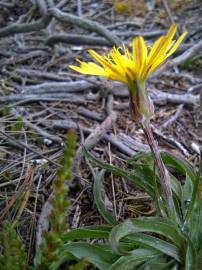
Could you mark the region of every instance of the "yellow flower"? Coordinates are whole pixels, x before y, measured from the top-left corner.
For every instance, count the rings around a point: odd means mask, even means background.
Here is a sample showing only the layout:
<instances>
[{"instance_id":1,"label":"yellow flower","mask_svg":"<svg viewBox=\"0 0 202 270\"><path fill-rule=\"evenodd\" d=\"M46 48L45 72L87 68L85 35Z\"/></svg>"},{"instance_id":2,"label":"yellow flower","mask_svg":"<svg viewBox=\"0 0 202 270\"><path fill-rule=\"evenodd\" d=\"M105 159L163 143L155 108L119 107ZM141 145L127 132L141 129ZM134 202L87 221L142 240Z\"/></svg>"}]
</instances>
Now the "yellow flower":
<instances>
[{"instance_id":1,"label":"yellow flower","mask_svg":"<svg viewBox=\"0 0 202 270\"><path fill-rule=\"evenodd\" d=\"M69 67L83 74L98 75L107 77L112 80L119 81L128 84L132 81L136 80L143 81L155 70L172 54L174 53L188 32L183 33L177 40L173 40L174 36L176 32L176 25L172 24L167 34L168 35L161 36L154 44L150 50L147 46L142 36L135 37L132 42L132 53L123 45L119 48L114 47L111 51L107 56L102 56L93 50L89 50L90 55L101 65L98 65L93 62L83 62L78 60L80 67L71 65Z\"/></svg>"},{"instance_id":2,"label":"yellow flower","mask_svg":"<svg viewBox=\"0 0 202 270\"><path fill-rule=\"evenodd\" d=\"M154 43L152 47L148 47L144 41L143 37L139 36L135 37L132 42L132 52L127 48L126 48L124 44L119 48L113 47L109 54L102 56L93 50L88 51L93 58L99 63L99 65L93 62L85 62L77 60L80 64L80 66L69 65L69 67L78 72L84 74L104 76L112 80L121 82L127 84L130 94L131 107L134 115L135 120L139 121L142 117L149 119L153 113L152 109L145 86L145 82L152 72L153 72L172 54L176 51L182 41L188 32L183 33L177 40L174 40L174 36L176 32L177 28L175 24L172 24L167 34L162 36Z\"/></svg>"}]
</instances>

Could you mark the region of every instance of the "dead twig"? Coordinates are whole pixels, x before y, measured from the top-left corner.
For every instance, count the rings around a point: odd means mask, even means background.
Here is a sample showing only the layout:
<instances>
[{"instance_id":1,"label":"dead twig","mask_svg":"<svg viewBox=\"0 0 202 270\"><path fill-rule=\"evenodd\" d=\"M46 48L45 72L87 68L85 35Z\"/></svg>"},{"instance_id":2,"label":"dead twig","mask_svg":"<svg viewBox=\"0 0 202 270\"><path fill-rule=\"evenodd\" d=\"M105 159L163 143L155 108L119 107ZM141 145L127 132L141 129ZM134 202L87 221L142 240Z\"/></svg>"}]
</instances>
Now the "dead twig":
<instances>
[{"instance_id":1,"label":"dead twig","mask_svg":"<svg viewBox=\"0 0 202 270\"><path fill-rule=\"evenodd\" d=\"M163 122L162 128L165 129L172 125L180 116L182 113L184 106L183 104L180 104L177 109L174 115L172 115L164 124Z\"/></svg>"},{"instance_id":2,"label":"dead twig","mask_svg":"<svg viewBox=\"0 0 202 270\"><path fill-rule=\"evenodd\" d=\"M80 161L83 155L82 152L82 148L84 147L88 150L92 148L103 136L113 125L115 122L117 117L117 113L114 111L113 110L113 98L114 97L110 96L108 98L108 107L111 109L108 109L109 114L105 120L99 125L95 128L93 132L87 137L83 145L78 148L76 155L76 159Z\"/></svg>"},{"instance_id":3,"label":"dead twig","mask_svg":"<svg viewBox=\"0 0 202 270\"><path fill-rule=\"evenodd\" d=\"M168 4L167 0L162 0L162 3L165 10L168 16L169 20L171 24L174 24L175 22L171 13L171 11Z\"/></svg>"},{"instance_id":4,"label":"dead twig","mask_svg":"<svg viewBox=\"0 0 202 270\"><path fill-rule=\"evenodd\" d=\"M166 136L156 129L157 128L152 127L152 129L155 135L159 137L159 138L165 140L163 141L177 148L182 152L184 156L189 157L190 155L187 149L179 142L176 139Z\"/></svg>"},{"instance_id":5,"label":"dead twig","mask_svg":"<svg viewBox=\"0 0 202 270\"><path fill-rule=\"evenodd\" d=\"M111 42L103 38L86 36L82 35L74 34L54 34L47 38L47 39L45 42L46 45L51 46L52 46L58 43L63 43L75 45L81 45L102 46L111 46Z\"/></svg>"},{"instance_id":6,"label":"dead twig","mask_svg":"<svg viewBox=\"0 0 202 270\"><path fill-rule=\"evenodd\" d=\"M149 94L154 103L158 105L161 105L169 103L174 104L196 105L200 104L199 103L199 95L187 94L183 94L185 95L167 93L156 89L149 89ZM112 89L113 93L114 96L121 97L128 97L129 95L128 90L119 88L120 89L113 90L115 89ZM128 107L127 103L126 102L124 106L122 102L121 106Z\"/></svg>"},{"instance_id":7,"label":"dead twig","mask_svg":"<svg viewBox=\"0 0 202 270\"><path fill-rule=\"evenodd\" d=\"M7 3L3 1L0 1L0 7L9 9L14 7L15 5L15 3Z\"/></svg>"},{"instance_id":8,"label":"dead twig","mask_svg":"<svg viewBox=\"0 0 202 270\"><path fill-rule=\"evenodd\" d=\"M30 103L39 101L43 101L50 102L55 101L68 102L78 104L85 104L87 103L87 99L85 97L81 96L74 95L68 94L59 94L55 93L49 94L43 94L43 96L42 97L40 93L38 94L16 94L5 96L0 97L0 103L16 102L20 100L21 104L26 103Z\"/></svg>"},{"instance_id":9,"label":"dead twig","mask_svg":"<svg viewBox=\"0 0 202 270\"><path fill-rule=\"evenodd\" d=\"M35 130L38 133L46 139L48 139L59 144L60 145L64 144L63 143L63 140L59 137L55 135L49 133L45 130L44 130L41 128L35 125L29 121L25 119L23 119L24 124L31 129Z\"/></svg>"},{"instance_id":10,"label":"dead twig","mask_svg":"<svg viewBox=\"0 0 202 270\"><path fill-rule=\"evenodd\" d=\"M29 86L24 87L23 90L24 93L29 94L43 94L60 93L83 92L83 91L91 89L93 87L93 83L90 83L83 80L79 80L81 81L71 82L49 82L35 85ZM69 95L65 96L68 97L68 96Z\"/></svg>"},{"instance_id":11,"label":"dead twig","mask_svg":"<svg viewBox=\"0 0 202 270\"><path fill-rule=\"evenodd\" d=\"M0 30L0 37L5 37L18 33L26 33L36 31L38 31L47 27L50 22L52 17L49 14L45 14L41 19L35 22L29 24L23 23L22 24L16 23L13 24L5 27L1 29Z\"/></svg>"},{"instance_id":12,"label":"dead twig","mask_svg":"<svg viewBox=\"0 0 202 270\"><path fill-rule=\"evenodd\" d=\"M57 19L63 22L70 24L72 24L87 30L90 31L96 32L101 35L105 37L112 45L117 45L121 43L121 40L117 37L112 34L110 30L109 32L104 26L99 23L73 15L68 13L62 12L58 9L56 8L52 8L54 9L49 9L49 13Z\"/></svg>"}]
</instances>

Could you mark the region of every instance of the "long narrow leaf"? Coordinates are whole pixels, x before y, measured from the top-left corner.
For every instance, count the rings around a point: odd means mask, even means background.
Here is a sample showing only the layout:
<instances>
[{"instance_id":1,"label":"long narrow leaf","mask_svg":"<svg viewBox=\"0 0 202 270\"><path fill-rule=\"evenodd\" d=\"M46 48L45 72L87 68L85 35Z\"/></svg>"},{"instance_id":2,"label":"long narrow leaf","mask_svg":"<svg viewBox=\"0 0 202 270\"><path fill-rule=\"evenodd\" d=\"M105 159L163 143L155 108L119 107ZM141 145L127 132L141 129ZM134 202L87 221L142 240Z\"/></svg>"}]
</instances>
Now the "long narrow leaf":
<instances>
[{"instance_id":1,"label":"long narrow leaf","mask_svg":"<svg viewBox=\"0 0 202 270\"><path fill-rule=\"evenodd\" d=\"M160 254L156 251L148 249L139 249L131 251L131 255L126 256L122 256L108 269L111 270L133 270L135 266L139 265L139 264L148 260L151 258L155 258L154 257L159 255Z\"/></svg>"},{"instance_id":2,"label":"long narrow leaf","mask_svg":"<svg viewBox=\"0 0 202 270\"><path fill-rule=\"evenodd\" d=\"M111 225L116 225L117 223L115 216L107 209L104 202L102 198L102 182L105 172L105 170L101 170L96 176L95 179L93 189L94 198L96 205L98 209L98 210L104 219Z\"/></svg>"},{"instance_id":3,"label":"long narrow leaf","mask_svg":"<svg viewBox=\"0 0 202 270\"><path fill-rule=\"evenodd\" d=\"M112 227L108 226L96 226L98 227L92 226L86 226L88 227L74 229L67 232L62 236L62 240L65 242L78 240L85 239L101 239L108 238L110 231Z\"/></svg>"},{"instance_id":4,"label":"long narrow leaf","mask_svg":"<svg viewBox=\"0 0 202 270\"><path fill-rule=\"evenodd\" d=\"M86 157L90 160L96 165L101 168L106 170L107 171L112 173L115 175L120 176L129 181L135 184L139 188L145 190L153 199L155 195L153 184L149 183L148 178L148 176L146 180L145 178L133 173L128 172L104 162L96 158L91 154L84 148L83 147L83 151Z\"/></svg>"},{"instance_id":5,"label":"long narrow leaf","mask_svg":"<svg viewBox=\"0 0 202 270\"><path fill-rule=\"evenodd\" d=\"M168 239L177 246L182 253L186 248L186 239L184 236L177 227L173 225L170 221L164 218L157 218L153 217L151 218L128 219L121 224L114 227L111 232L110 235L109 239L112 247L115 252L119 254L126 254L126 252L120 248L120 244L119 243L122 238L126 236L131 234L143 232L150 233L155 233L165 237ZM183 254L179 255L183 256Z\"/></svg>"},{"instance_id":6,"label":"long narrow leaf","mask_svg":"<svg viewBox=\"0 0 202 270\"><path fill-rule=\"evenodd\" d=\"M180 256L180 254L179 250L175 245L156 237L149 235L148 235L141 233L137 233L133 234L128 237L130 240L131 241L143 247L151 248L156 250L175 259L176 261L180 262L183 260Z\"/></svg>"},{"instance_id":7,"label":"long narrow leaf","mask_svg":"<svg viewBox=\"0 0 202 270\"><path fill-rule=\"evenodd\" d=\"M185 270L194 270L198 269L196 268L197 264L196 262L197 260L197 256L196 251L192 243L188 239L188 243L186 251L185 262Z\"/></svg>"},{"instance_id":8,"label":"long narrow leaf","mask_svg":"<svg viewBox=\"0 0 202 270\"><path fill-rule=\"evenodd\" d=\"M137 268L136 270L144 270L148 269L163 270L176 270L180 267L177 266L180 265L176 263L174 259L173 261L172 259L168 261L166 257L161 255L160 255L153 258L152 258L146 262L142 264L138 267Z\"/></svg>"},{"instance_id":9,"label":"long narrow leaf","mask_svg":"<svg viewBox=\"0 0 202 270\"><path fill-rule=\"evenodd\" d=\"M106 245L99 245L80 242L75 242L77 243L70 243L66 244L60 249L59 254L58 253L60 259L57 263L57 267L58 267L63 263L65 262L65 258L69 259L70 254L75 257L73 258L79 259L84 259L88 262L93 264L95 266L100 270L109 270L110 267L112 263L116 261L119 257L113 254L111 251L110 247ZM52 267L51 270L56 270L56 263L54 266L55 268Z\"/></svg>"}]
</instances>

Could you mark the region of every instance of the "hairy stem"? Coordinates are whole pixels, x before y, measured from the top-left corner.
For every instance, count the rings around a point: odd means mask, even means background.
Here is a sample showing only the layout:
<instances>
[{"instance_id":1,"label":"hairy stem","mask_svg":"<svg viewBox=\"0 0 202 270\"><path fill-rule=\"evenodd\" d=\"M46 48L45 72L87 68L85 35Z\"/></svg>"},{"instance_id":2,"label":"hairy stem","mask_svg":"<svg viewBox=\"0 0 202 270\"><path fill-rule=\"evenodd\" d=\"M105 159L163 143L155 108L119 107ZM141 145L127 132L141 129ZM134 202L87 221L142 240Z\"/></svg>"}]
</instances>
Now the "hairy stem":
<instances>
[{"instance_id":1,"label":"hairy stem","mask_svg":"<svg viewBox=\"0 0 202 270\"><path fill-rule=\"evenodd\" d=\"M145 123L147 124L143 124L142 127L148 143L149 145L154 158L155 163L159 173L160 178L160 182L164 195L165 195L168 206L171 211L174 210L174 206L172 193L171 186L171 180L168 171L165 166L160 155L157 142L154 137L153 134L152 130L149 123Z\"/></svg>"}]
</instances>

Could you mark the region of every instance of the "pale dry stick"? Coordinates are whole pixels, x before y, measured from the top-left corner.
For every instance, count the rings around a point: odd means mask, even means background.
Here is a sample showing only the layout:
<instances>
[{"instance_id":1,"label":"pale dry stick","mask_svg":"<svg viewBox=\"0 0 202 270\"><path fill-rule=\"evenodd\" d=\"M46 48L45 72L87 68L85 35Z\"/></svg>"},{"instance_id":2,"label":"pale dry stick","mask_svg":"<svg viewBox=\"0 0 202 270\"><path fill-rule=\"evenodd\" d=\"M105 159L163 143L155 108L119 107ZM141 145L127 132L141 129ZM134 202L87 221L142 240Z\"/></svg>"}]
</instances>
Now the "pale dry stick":
<instances>
[{"instance_id":1,"label":"pale dry stick","mask_svg":"<svg viewBox=\"0 0 202 270\"><path fill-rule=\"evenodd\" d=\"M106 110L107 110L108 115L104 121L94 129L86 139L84 142L78 149L75 156L75 161L76 167L75 165L75 170L79 176L79 172L78 174L80 164L83 157L83 148L87 149L88 150L92 148L95 144L101 140L108 130L112 127L115 122L117 117L117 113L113 111L113 96L111 95L108 96L107 106ZM80 176L81 184L84 185L82 178ZM80 129L80 127L79 125L75 125L78 126L75 128Z\"/></svg>"},{"instance_id":2,"label":"pale dry stick","mask_svg":"<svg viewBox=\"0 0 202 270\"><path fill-rule=\"evenodd\" d=\"M141 151L143 150L141 149L147 149L147 145L141 144L138 142L136 145L134 139L133 141L133 146L132 143L130 148L129 143L125 143L125 139L124 138L123 140L121 135L120 137L113 134L104 134L102 138L108 142L112 143L110 144L112 145L122 153L127 156L133 156L136 152ZM88 128L82 127L76 124L76 123L69 119L70 120L53 120L49 121L48 126L52 128L65 130L68 129L74 128L75 129L81 129L83 133L87 134L91 134L93 131L93 130ZM45 123L41 123L45 125L47 124Z\"/></svg>"},{"instance_id":3,"label":"pale dry stick","mask_svg":"<svg viewBox=\"0 0 202 270\"><path fill-rule=\"evenodd\" d=\"M41 94L13 94L8 96L4 96L0 97L0 103L14 102L21 101L21 104L26 103L30 103L40 101L52 102L55 101L68 102L76 104L87 104L87 100L86 98L82 96L62 93L53 93L49 94L44 94L42 97Z\"/></svg>"},{"instance_id":4,"label":"pale dry stick","mask_svg":"<svg viewBox=\"0 0 202 270\"><path fill-rule=\"evenodd\" d=\"M14 65L18 63L20 63L35 57L39 57L40 55L40 57L44 55L45 56L47 55L45 51L39 50L35 50L37 51L32 51L26 54L19 55L15 56L11 56L10 58L4 60L3 58L0 62L1 67L2 66L5 65L14 64ZM9 75L10 74L8 70L3 70L3 74L4 73Z\"/></svg>"},{"instance_id":5,"label":"pale dry stick","mask_svg":"<svg viewBox=\"0 0 202 270\"><path fill-rule=\"evenodd\" d=\"M184 79L189 81L189 82L194 84L198 83L202 83L202 78L196 77L191 74L183 72L178 73L180 74L168 71L166 72L164 72L164 76L166 76L167 77L176 80L174 79L180 80Z\"/></svg>"},{"instance_id":6,"label":"pale dry stick","mask_svg":"<svg viewBox=\"0 0 202 270\"><path fill-rule=\"evenodd\" d=\"M44 130L36 125L35 125L26 119L23 119L24 124L28 127L34 130L39 133L39 134L45 138L55 142L59 144L60 145L64 144L63 143L63 141L60 137L49 133L45 130Z\"/></svg>"},{"instance_id":7,"label":"pale dry stick","mask_svg":"<svg viewBox=\"0 0 202 270\"><path fill-rule=\"evenodd\" d=\"M88 118L99 121L103 121L104 119L104 115L93 110L94 111L84 108L86 107L80 106L82 107L79 107L77 111L78 113L79 114L86 117L87 118Z\"/></svg>"},{"instance_id":8,"label":"pale dry stick","mask_svg":"<svg viewBox=\"0 0 202 270\"><path fill-rule=\"evenodd\" d=\"M174 115L171 116L167 121L163 123L162 128L163 129L165 129L169 127L179 118L182 113L184 106L184 104L180 104L177 108L176 113L175 111Z\"/></svg>"},{"instance_id":9,"label":"pale dry stick","mask_svg":"<svg viewBox=\"0 0 202 270\"><path fill-rule=\"evenodd\" d=\"M198 85L195 85L189 88L187 92L189 93L196 92L202 89L202 79Z\"/></svg>"},{"instance_id":10,"label":"pale dry stick","mask_svg":"<svg viewBox=\"0 0 202 270\"><path fill-rule=\"evenodd\" d=\"M21 15L18 19L16 23L20 23L19 24L26 22L30 17L31 16L33 15L36 9L36 6L32 6L34 7L31 7L27 13Z\"/></svg>"},{"instance_id":11,"label":"pale dry stick","mask_svg":"<svg viewBox=\"0 0 202 270\"><path fill-rule=\"evenodd\" d=\"M54 17L60 21L65 22L69 24L75 25L82 28L87 30L90 31L96 32L106 38L111 44L115 45L119 45L121 42L121 40L117 37L115 36L108 30L102 25L100 23L89 20L88 19L80 18L79 17L65 12L61 12L60 10L56 8L51 8L53 9L49 9L49 13Z\"/></svg>"},{"instance_id":12,"label":"pale dry stick","mask_svg":"<svg viewBox=\"0 0 202 270\"><path fill-rule=\"evenodd\" d=\"M124 26L128 26L139 27L139 28L143 25L144 21L144 19L140 18L133 18L133 19L129 21L130 20L126 21L118 22L107 26L107 29L111 29L110 30L114 28L118 28L119 26L123 27Z\"/></svg>"},{"instance_id":13,"label":"pale dry stick","mask_svg":"<svg viewBox=\"0 0 202 270\"><path fill-rule=\"evenodd\" d=\"M133 39L136 36L141 36L145 38L150 38L157 37L166 33L166 31L162 30L158 30L145 32L139 31L133 31L130 30L126 31L121 31L111 32L117 35L118 36L120 36L126 38L132 37Z\"/></svg>"},{"instance_id":14,"label":"pale dry stick","mask_svg":"<svg viewBox=\"0 0 202 270\"><path fill-rule=\"evenodd\" d=\"M86 139L83 146L80 146L76 154L76 158L80 161L83 155L82 150L84 146L87 150L88 150L92 148L95 144L101 140L108 130L110 130L117 118L117 114L114 110L113 112L113 105L112 107L113 101L113 97L111 96L109 96L108 101L108 107L110 107L110 113L102 123L96 127L93 131ZM80 163L79 161L78 163Z\"/></svg>"},{"instance_id":15,"label":"pale dry stick","mask_svg":"<svg viewBox=\"0 0 202 270\"><path fill-rule=\"evenodd\" d=\"M167 14L171 24L174 24L175 22L171 13L171 11L168 4L167 0L162 0L163 5L165 10Z\"/></svg>"},{"instance_id":16,"label":"pale dry stick","mask_svg":"<svg viewBox=\"0 0 202 270\"><path fill-rule=\"evenodd\" d=\"M69 2L72 0L62 0L55 6L59 9L63 9L68 3Z\"/></svg>"},{"instance_id":17,"label":"pale dry stick","mask_svg":"<svg viewBox=\"0 0 202 270\"><path fill-rule=\"evenodd\" d=\"M24 68L17 68L13 71L18 74L19 74L24 77L41 79L46 79L46 80L62 82L65 81L70 82L70 79L68 77L64 77L56 74L53 72L40 71L32 69ZM26 88L26 87L30 88L27 86L26 85L24 88L24 92ZM12 74L11 72L10 74Z\"/></svg>"},{"instance_id":18,"label":"pale dry stick","mask_svg":"<svg viewBox=\"0 0 202 270\"><path fill-rule=\"evenodd\" d=\"M190 59L196 55L200 52L201 52L202 48L202 40L200 40L200 41L191 47L182 54L177 57L176 57L172 60L171 61L170 65L179 65L183 63L189 59Z\"/></svg>"},{"instance_id":19,"label":"pale dry stick","mask_svg":"<svg viewBox=\"0 0 202 270\"><path fill-rule=\"evenodd\" d=\"M11 181L5 182L0 184L0 189L4 187L6 187L10 185L15 185L13 184L17 183L23 179L16 178L18 179L16 179Z\"/></svg>"},{"instance_id":20,"label":"pale dry stick","mask_svg":"<svg viewBox=\"0 0 202 270\"><path fill-rule=\"evenodd\" d=\"M82 1L81 0L77 0L77 12L79 17L82 17Z\"/></svg>"},{"instance_id":21,"label":"pale dry stick","mask_svg":"<svg viewBox=\"0 0 202 270\"><path fill-rule=\"evenodd\" d=\"M160 132L152 126L153 133L157 136L162 139L166 142L171 145L173 145L177 148L182 152L184 156L189 157L190 155L188 151L181 143L174 139L167 136L166 136Z\"/></svg>"},{"instance_id":22,"label":"pale dry stick","mask_svg":"<svg viewBox=\"0 0 202 270\"><path fill-rule=\"evenodd\" d=\"M15 3L5 3L4 1L0 1L0 7L9 9L10 8L14 8L15 7Z\"/></svg>"},{"instance_id":23,"label":"pale dry stick","mask_svg":"<svg viewBox=\"0 0 202 270\"><path fill-rule=\"evenodd\" d=\"M5 37L18 33L26 33L36 31L38 31L47 27L50 22L52 17L49 14L45 14L41 19L35 22L29 24L23 23L22 24L16 23L13 24L5 27L1 29L0 30L0 37Z\"/></svg>"},{"instance_id":24,"label":"pale dry stick","mask_svg":"<svg viewBox=\"0 0 202 270\"><path fill-rule=\"evenodd\" d=\"M61 34L54 34L48 37L45 42L45 45L52 46L58 43L63 43L75 45L80 45L81 43L83 47L85 45L92 46L107 46L111 47L111 42L101 37L94 37L81 35L75 34L65 34L59 33Z\"/></svg>"},{"instance_id":25,"label":"pale dry stick","mask_svg":"<svg viewBox=\"0 0 202 270\"><path fill-rule=\"evenodd\" d=\"M185 104L180 104L177 109L174 115L169 118L162 126L163 129L165 129L172 125L173 123L174 122L179 118L183 111L184 105ZM187 93L189 93L199 89L201 89L202 85L201 83L197 85L195 85L193 86L188 89Z\"/></svg>"},{"instance_id":26,"label":"pale dry stick","mask_svg":"<svg viewBox=\"0 0 202 270\"><path fill-rule=\"evenodd\" d=\"M71 228L74 229L78 228L79 223L81 214L81 210L79 204L77 204L76 207L73 217L72 221L72 225Z\"/></svg>"},{"instance_id":27,"label":"pale dry stick","mask_svg":"<svg viewBox=\"0 0 202 270\"><path fill-rule=\"evenodd\" d=\"M42 15L43 15L47 13L47 6L45 1L43 0L35 0L39 10Z\"/></svg>"},{"instance_id":28,"label":"pale dry stick","mask_svg":"<svg viewBox=\"0 0 202 270\"><path fill-rule=\"evenodd\" d=\"M40 94L63 93L67 93L67 97L68 97L68 93L75 92L80 92L91 89L93 86L93 84L88 82L84 80L80 80L79 82L78 80L75 82L47 82L35 85L23 87L23 94Z\"/></svg>"},{"instance_id":29,"label":"pale dry stick","mask_svg":"<svg viewBox=\"0 0 202 270\"><path fill-rule=\"evenodd\" d=\"M0 37L6 37L14 34L21 33L27 33L35 31L39 31L46 28L48 26L52 19L52 17L49 13L45 2L42 0L36 0L41 11L44 14L42 18L35 22L29 24L25 23L21 23L17 22L5 27L1 29L0 30ZM66 4L67 1L61 1L55 6L59 8ZM49 7L51 7L52 6L49 1ZM7 4L10 5L11 8L11 4ZM2 5L4 4L2 3L1 3Z\"/></svg>"}]
</instances>

